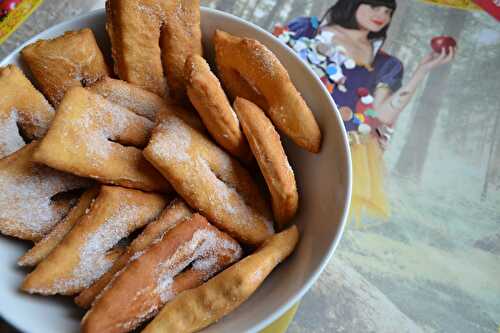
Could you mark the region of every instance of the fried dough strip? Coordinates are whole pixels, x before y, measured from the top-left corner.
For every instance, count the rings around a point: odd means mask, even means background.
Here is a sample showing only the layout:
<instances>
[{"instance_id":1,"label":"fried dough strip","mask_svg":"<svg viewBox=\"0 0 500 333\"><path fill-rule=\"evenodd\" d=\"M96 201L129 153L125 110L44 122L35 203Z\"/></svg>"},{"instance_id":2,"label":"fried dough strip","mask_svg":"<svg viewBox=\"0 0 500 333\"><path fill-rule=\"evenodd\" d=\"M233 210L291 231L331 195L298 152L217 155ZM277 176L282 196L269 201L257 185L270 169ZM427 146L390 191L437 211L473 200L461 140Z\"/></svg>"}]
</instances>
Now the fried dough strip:
<instances>
[{"instance_id":1,"label":"fried dough strip","mask_svg":"<svg viewBox=\"0 0 500 333\"><path fill-rule=\"evenodd\" d=\"M241 129L238 119L225 94L217 77L212 73L208 64L201 56L193 55L187 58L185 69L185 75L187 83L187 91L189 99L196 109L209 132L218 144L240 160L248 162L252 159L250 149Z\"/></svg>"},{"instance_id":2,"label":"fried dough strip","mask_svg":"<svg viewBox=\"0 0 500 333\"><path fill-rule=\"evenodd\" d=\"M64 238L85 213L99 192L99 187L93 187L85 192L80 198L77 204L73 207L65 218L60 222L46 235L18 260L18 265L23 266L35 266L47 256Z\"/></svg>"},{"instance_id":3,"label":"fried dough strip","mask_svg":"<svg viewBox=\"0 0 500 333\"><path fill-rule=\"evenodd\" d=\"M275 126L289 137L299 146L311 152L318 153L321 145L321 132L313 114L293 84L286 70L273 53L257 40L233 36L223 31L217 30L214 37L214 42L216 53L216 61L223 80L235 78L235 74L225 73L229 70L236 71L252 87L265 98L268 105L264 110L273 122ZM241 96L257 104L263 104L257 100L252 100L251 96ZM225 82L226 87L232 87L235 83Z\"/></svg>"},{"instance_id":4,"label":"fried dough strip","mask_svg":"<svg viewBox=\"0 0 500 333\"><path fill-rule=\"evenodd\" d=\"M154 242L162 238L164 234L173 228L179 223L193 214L190 208L180 199L174 199L162 213L159 218L146 226L144 230L127 248L123 255L117 260L109 270L90 287L82 291L75 301L78 305L84 308L89 308L95 299L110 282L117 273L129 264L133 257L148 247Z\"/></svg>"},{"instance_id":5,"label":"fried dough strip","mask_svg":"<svg viewBox=\"0 0 500 333\"><path fill-rule=\"evenodd\" d=\"M17 66L13 65L9 65L0 69L0 158L10 155L25 145L21 132L30 140L42 138L45 134L54 115L54 110L45 98L31 83Z\"/></svg>"},{"instance_id":6,"label":"fried dough strip","mask_svg":"<svg viewBox=\"0 0 500 333\"><path fill-rule=\"evenodd\" d=\"M72 198L55 199L58 194L88 187L93 183L89 180L55 170L33 162L31 157L38 147L39 143L34 141L12 154L0 160L0 233L27 240L37 241L52 230L55 225L65 217L74 203Z\"/></svg>"},{"instance_id":7,"label":"fried dough strip","mask_svg":"<svg viewBox=\"0 0 500 333\"><path fill-rule=\"evenodd\" d=\"M79 31L73 31L67 32L63 35L50 40L40 40L24 48L21 52L22 58L27 64L39 84L41 89L53 105L57 107L68 90L74 87L79 87L89 85L103 77L110 74L109 70L91 29L83 29Z\"/></svg>"},{"instance_id":8,"label":"fried dough strip","mask_svg":"<svg viewBox=\"0 0 500 333\"><path fill-rule=\"evenodd\" d=\"M274 233L270 211L256 184L246 169L242 167L240 163L225 152L203 135L172 114L164 114L159 121L148 146L144 149L144 155L168 180L180 196L192 207L204 213L212 223L243 243L254 246L260 244Z\"/></svg>"},{"instance_id":9,"label":"fried dough strip","mask_svg":"<svg viewBox=\"0 0 500 333\"><path fill-rule=\"evenodd\" d=\"M295 215L298 208L298 195L295 177L281 142L280 137L271 122L260 108L251 102L241 98L237 98L234 104L234 108L240 120L243 130L264 177L271 194L272 200L272 206L275 219L281 230Z\"/></svg>"},{"instance_id":10,"label":"fried dough strip","mask_svg":"<svg viewBox=\"0 0 500 333\"><path fill-rule=\"evenodd\" d=\"M164 307L156 317L141 333L148 333L172 332L181 333L196 332L216 322L237 308L252 295L274 268L292 253L298 241L299 235L295 225L288 229L271 237L253 254L243 259L197 288L185 291L168 303Z\"/></svg>"},{"instance_id":11,"label":"fried dough strip","mask_svg":"<svg viewBox=\"0 0 500 333\"><path fill-rule=\"evenodd\" d=\"M163 196L120 187L102 186L99 195L89 210L67 235L63 240L24 280L20 289L27 292L48 295L60 294L65 295L73 295L88 287L111 267L122 251L117 252L112 250L120 240L126 237L135 230L142 227L157 218L167 203Z\"/></svg>"},{"instance_id":12,"label":"fried dough strip","mask_svg":"<svg viewBox=\"0 0 500 333\"><path fill-rule=\"evenodd\" d=\"M41 142L33 158L37 162L45 164L53 168L78 175L95 179L103 183L150 191L169 192L171 188L167 181L143 158L141 148L147 144L154 123L149 120L115 104L84 88L73 88L65 96L52 123L51 127Z\"/></svg>"},{"instance_id":13,"label":"fried dough strip","mask_svg":"<svg viewBox=\"0 0 500 333\"><path fill-rule=\"evenodd\" d=\"M116 277L98 298L93 306L82 320L82 332L88 333L95 332L120 333L132 330L145 321L152 317L160 310L162 305L174 298L184 290L190 289L198 286L218 272L239 259L242 253L242 249L237 242L208 223L205 218L198 214L194 214L191 218L183 221L170 231L158 242L130 264L123 272L119 273Z\"/></svg>"}]
</instances>

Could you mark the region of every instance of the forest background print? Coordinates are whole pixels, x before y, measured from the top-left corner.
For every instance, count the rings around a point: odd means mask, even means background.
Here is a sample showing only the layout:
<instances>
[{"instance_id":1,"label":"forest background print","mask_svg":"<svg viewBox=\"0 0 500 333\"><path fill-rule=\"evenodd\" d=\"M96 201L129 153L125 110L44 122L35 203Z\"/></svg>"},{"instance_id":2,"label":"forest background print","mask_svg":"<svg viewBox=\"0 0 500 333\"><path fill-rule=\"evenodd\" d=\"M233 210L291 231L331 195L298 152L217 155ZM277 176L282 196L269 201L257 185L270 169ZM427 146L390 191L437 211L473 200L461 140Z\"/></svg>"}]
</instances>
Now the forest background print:
<instances>
[{"instance_id":1,"label":"forest background print","mask_svg":"<svg viewBox=\"0 0 500 333\"><path fill-rule=\"evenodd\" d=\"M365 217L360 228L350 223L336 256L354 268L384 293L400 310L427 332L496 332L500 319L500 188L500 76L500 24L483 12L445 8L413 0L400 0L383 50L400 59L405 67L405 79L409 78L421 58L430 51L430 39L440 35L451 35L458 41L458 54L453 62L432 72L418 90L414 99L401 115L389 147L384 156L387 169L387 188L392 212L389 222ZM253 22L270 31L278 23L284 24L298 16L321 15L334 1L279 0L233 1L203 1L209 7L223 9ZM317 307L318 315L316 319L328 317L328 301L323 298L321 286L313 289L308 306ZM311 319L310 329L318 329Z\"/></svg>"}]
</instances>

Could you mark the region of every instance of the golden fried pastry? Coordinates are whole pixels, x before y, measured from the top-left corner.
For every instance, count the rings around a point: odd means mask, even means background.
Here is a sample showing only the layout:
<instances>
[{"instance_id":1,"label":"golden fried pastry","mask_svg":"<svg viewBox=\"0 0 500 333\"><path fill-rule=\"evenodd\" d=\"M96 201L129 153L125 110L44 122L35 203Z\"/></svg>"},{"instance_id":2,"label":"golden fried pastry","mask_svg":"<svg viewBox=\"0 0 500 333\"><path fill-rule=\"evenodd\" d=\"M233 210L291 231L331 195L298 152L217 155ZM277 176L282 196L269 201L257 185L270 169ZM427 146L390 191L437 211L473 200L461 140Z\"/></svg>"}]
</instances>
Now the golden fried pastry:
<instances>
[{"instance_id":1,"label":"golden fried pastry","mask_svg":"<svg viewBox=\"0 0 500 333\"><path fill-rule=\"evenodd\" d=\"M135 84L160 96L166 96L166 84L164 76L164 67L168 82L171 96L178 100L185 98L185 84L183 76L184 63L189 54L202 54L200 22L199 0L108 0L106 4L107 12L107 22L106 27L112 43L112 52L115 63L115 71L120 78L128 82Z\"/></svg>"},{"instance_id":2,"label":"golden fried pastry","mask_svg":"<svg viewBox=\"0 0 500 333\"><path fill-rule=\"evenodd\" d=\"M109 75L109 70L106 64L103 56L95 39L93 32L89 29L84 29L79 31L70 31L61 36L51 40L40 40L24 48L21 53L23 59L27 64L39 84L41 89L54 106L58 106L67 91L71 88L85 86L93 83L102 77Z\"/></svg>"},{"instance_id":3,"label":"golden fried pastry","mask_svg":"<svg viewBox=\"0 0 500 333\"><path fill-rule=\"evenodd\" d=\"M265 98L268 107L264 109L275 125L301 147L315 153L319 152L321 144L321 132L313 114L291 81L287 71L272 52L259 42L252 39L235 37L225 32L217 30L214 37L214 42L216 53L216 60L220 72L231 70L236 71L245 81ZM234 73L220 76L227 87L232 87L236 85L228 84L223 80L229 78L237 77ZM257 100L252 100L251 96L241 96L257 104L263 104Z\"/></svg>"},{"instance_id":4,"label":"golden fried pastry","mask_svg":"<svg viewBox=\"0 0 500 333\"><path fill-rule=\"evenodd\" d=\"M201 56L193 55L188 57L185 66L185 76L187 83L187 93L190 100L198 112L203 122L211 135L219 145L235 156L244 161L251 161L251 153L247 142L241 130L239 122L223 90L217 77L212 73L208 64Z\"/></svg>"},{"instance_id":5,"label":"golden fried pastry","mask_svg":"<svg viewBox=\"0 0 500 333\"><path fill-rule=\"evenodd\" d=\"M184 66L189 55L202 55L203 51L201 37L200 14L200 0L170 0L165 2L165 19L160 42L163 64L167 79L170 96L176 100L182 102L187 99L186 92L186 83L184 77Z\"/></svg>"},{"instance_id":6,"label":"golden fried pastry","mask_svg":"<svg viewBox=\"0 0 500 333\"><path fill-rule=\"evenodd\" d=\"M269 189L272 199L272 206L275 220L281 230L295 215L298 208L298 193L294 173L289 163L280 139L279 135L271 122L260 108L251 102L242 98L236 98L234 105L234 110L236 111L245 135L248 141Z\"/></svg>"},{"instance_id":7,"label":"golden fried pastry","mask_svg":"<svg viewBox=\"0 0 500 333\"><path fill-rule=\"evenodd\" d=\"M75 301L78 305L84 308L89 308L94 300L108 284L112 280L116 273L122 270L134 257L138 255L154 242L162 238L164 234L185 219L191 217L192 213L190 209L182 199L174 199L162 213L158 219L148 224L140 235L129 245L124 253L114 262L113 266L90 287L82 291Z\"/></svg>"},{"instance_id":8,"label":"golden fried pastry","mask_svg":"<svg viewBox=\"0 0 500 333\"><path fill-rule=\"evenodd\" d=\"M134 329L142 323L155 315L163 305L185 290L197 287L218 272L239 259L243 251L237 242L208 223L205 218L198 214L194 214L192 218L183 221L165 235L161 240L132 262L120 273L116 277L97 299L90 311L86 314L82 321L82 332L103 332L112 333L127 332Z\"/></svg>"},{"instance_id":9,"label":"golden fried pastry","mask_svg":"<svg viewBox=\"0 0 500 333\"><path fill-rule=\"evenodd\" d=\"M92 92L102 96L112 103L117 104L139 115L147 118L152 121L155 121L158 113L163 112L173 112L191 125L191 126L204 131L205 128L200 119L195 113L175 104L176 103L166 98L164 99L155 94L124 81L105 77L89 87Z\"/></svg>"},{"instance_id":10,"label":"golden fried pastry","mask_svg":"<svg viewBox=\"0 0 500 333\"><path fill-rule=\"evenodd\" d=\"M242 76L239 72L235 70L225 66L219 62L217 62L218 76L231 100L234 101L237 97L241 97L254 102L254 103L266 111L269 107L267 102L263 95Z\"/></svg>"},{"instance_id":11,"label":"golden fried pastry","mask_svg":"<svg viewBox=\"0 0 500 333\"><path fill-rule=\"evenodd\" d=\"M99 187L93 187L85 192L80 198L77 204L73 207L71 209L67 216L60 222L32 248L18 260L18 265L23 266L35 266L42 260L63 240L66 235L80 219L85 213L99 192Z\"/></svg>"},{"instance_id":12,"label":"golden fried pastry","mask_svg":"<svg viewBox=\"0 0 500 333\"><path fill-rule=\"evenodd\" d=\"M115 63L114 72L122 79L161 96L166 96L166 86L161 59L160 38L160 29L163 23L164 13L159 0L106 0L106 29L110 38L112 47L112 55Z\"/></svg>"},{"instance_id":13,"label":"golden fried pastry","mask_svg":"<svg viewBox=\"0 0 500 333\"><path fill-rule=\"evenodd\" d=\"M252 295L274 268L292 253L299 239L299 234L296 226L290 228L273 236L264 243L262 247L253 254L245 258L208 281L199 287L184 292L165 305L161 311L156 317L142 332L147 333L173 332L180 333L195 332L214 323L238 307Z\"/></svg>"},{"instance_id":14,"label":"golden fried pastry","mask_svg":"<svg viewBox=\"0 0 500 333\"><path fill-rule=\"evenodd\" d=\"M135 113L152 121L155 121L157 113L163 108L165 107L166 103L164 99L157 95L132 84L128 83L124 81L105 77L90 86L88 89L95 93L100 95L113 103L121 106Z\"/></svg>"},{"instance_id":15,"label":"golden fried pastry","mask_svg":"<svg viewBox=\"0 0 500 333\"><path fill-rule=\"evenodd\" d=\"M31 83L17 66L12 65L0 68L0 159L13 153L25 145L24 138L20 135L20 131L30 140L42 138L46 132L54 115L54 110L41 93L33 87Z\"/></svg>"},{"instance_id":16,"label":"golden fried pastry","mask_svg":"<svg viewBox=\"0 0 500 333\"><path fill-rule=\"evenodd\" d=\"M170 104L159 113L170 113L175 115L181 119L185 122L190 126L202 133L206 133L206 128L201 119L198 115L195 110L191 110L177 104Z\"/></svg>"},{"instance_id":17,"label":"golden fried pastry","mask_svg":"<svg viewBox=\"0 0 500 333\"><path fill-rule=\"evenodd\" d=\"M135 147L143 147L148 141L153 123L149 120L108 101L102 97L83 88L72 88L66 95L59 107L57 113L47 134L43 139L34 155L34 161L48 165L56 169L82 176L96 179L103 183L112 184L149 191L169 191L170 187L168 183L144 158L140 149Z\"/></svg>"},{"instance_id":18,"label":"golden fried pastry","mask_svg":"<svg viewBox=\"0 0 500 333\"><path fill-rule=\"evenodd\" d=\"M14 153L0 160L0 233L27 240L37 241L46 234L67 214L73 204L73 200L66 198L57 199L57 195L61 193L90 186L91 181L51 169L47 167L33 163L31 159L33 152L37 149L38 143L32 142Z\"/></svg>"},{"instance_id":19,"label":"golden fried pastry","mask_svg":"<svg viewBox=\"0 0 500 333\"><path fill-rule=\"evenodd\" d=\"M48 295L57 294L72 295L88 287L111 267L114 261L121 255L121 251L113 253L111 259L108 252L113 249L121 239L127 237L130 233L152 221L160 214L166 204L166 200L163 196L119 187L102 186L98 196L91 206L89 210L73 228L62 241L26 278L21 287L24 292Z\"/></svg>"},{"instance_id":20,"label":"golden fried pastry","mask_svg":"<svg viewBox=\"0 0 500 333\"><path fill-rule=\"evenodd\" d=\"M233 158L200 133L172 114L162 114L159 120L159 124L155 129L149 144L144 151L145 156L168 180L177 192L192 207L204 213L211 222L238 240L249 245L258 245L274 233L270 211L257 186L247 171Z\"/></svg>"}]
</instances>

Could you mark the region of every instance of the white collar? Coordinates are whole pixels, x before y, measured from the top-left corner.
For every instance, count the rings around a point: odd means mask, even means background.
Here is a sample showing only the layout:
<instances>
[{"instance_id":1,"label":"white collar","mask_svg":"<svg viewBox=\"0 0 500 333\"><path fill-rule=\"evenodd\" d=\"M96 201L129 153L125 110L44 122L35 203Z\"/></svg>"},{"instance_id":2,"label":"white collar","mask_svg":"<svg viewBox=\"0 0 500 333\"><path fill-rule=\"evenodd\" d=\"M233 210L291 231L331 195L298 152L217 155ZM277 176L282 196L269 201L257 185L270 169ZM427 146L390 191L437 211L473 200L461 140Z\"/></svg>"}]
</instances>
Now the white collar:
<instances>
[{"instance_id":1,"label":"white collar","mask_svg":"<svg viewBox=\"0 0 500 333\"><path fill-rule=\"evenodd\" d=\"M381 48L384 43L384 39L383 38L379 38L371 41L371 43L373 51L373 59L377 55ZM321 31L321 32L318 36L324 43L328 42L324 39L330 40L335 34L334 32L330 31ZM323 35L326 34L328 35L322 38Z\"/></svg>"}]
</instances>

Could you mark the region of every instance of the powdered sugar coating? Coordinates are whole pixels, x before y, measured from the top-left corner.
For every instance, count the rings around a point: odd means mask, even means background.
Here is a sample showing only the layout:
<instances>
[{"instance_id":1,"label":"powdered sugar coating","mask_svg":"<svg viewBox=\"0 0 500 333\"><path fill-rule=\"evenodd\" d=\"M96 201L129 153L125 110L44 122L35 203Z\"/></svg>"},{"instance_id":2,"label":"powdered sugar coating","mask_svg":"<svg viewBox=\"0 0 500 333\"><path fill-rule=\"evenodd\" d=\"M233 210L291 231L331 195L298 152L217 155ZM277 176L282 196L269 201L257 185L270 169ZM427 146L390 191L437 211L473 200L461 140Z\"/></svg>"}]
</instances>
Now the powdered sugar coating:
<instances>
[{"instance_id":1,"label":"powdered sugar coating","mask_svg":"<svg viewBox=\"0 0 500 333\"><path fill-rule=\"evenodd\" d=\"M222 238L212 231L205 229L200 229L195 232L190 240L179 247L173 255L166 261L159 264L156 270L158 277L156 291L163 303L167 302L175 296L172 286L175 276L184 270L189 264L193 263L193 269L205 272L204 280L210 278L213 274L221 269L218 256L224 253L231 253L232 263L241 257L242 253L241 247L235 243Z\"/></svg>"},{"instance_id":2,"label":"powdered sugar coating","mask_svg":"<svg viewBox=\"0 0 500 333\"><path fill-rule=\"evenodd\" d=\"M17 124L18 118L17 114L17 110L13 108L8 114L6 118L0 118L0 158L7 156L23 147L25 143L19 132Z\"/></svg>"},{"instance_id":3,"label":"powdered sugar coating","mask_svg":"<svg viewBox=\"0 0 500 333\"><path fill-rule=\"evenodd\" d=\"M216 190L210 193L208 198L211 203L216 206L220 206L226 213L233 215L238 214L238 215L245 214L243 215L251 214L251 210L245 203L238 192L234 189L230 187L216 176L210 168L208 162L200 157L196 158L197 164L197 170L213 184ZM235 217L234 222L237 223L242 223L239 219Z\"/></svg>"},{"instance_id":4,"label":"powdered sugar coating","mask_svg":"<svg viewBox=\"0 0 500 333\"><path fill-rule=\"evenodd\" d=\"M245 39L244 42L251 50L251 55L259 65L259 69L264 71L265 75L274 76L277 74L277 68L283 67L279 61L273 53L258 41L250 39Z\"/></svg>"},{"instance_id":5,"label":"powdered sugar coating","mask_svg":"<svg viewBox=\"0 0 500 333\"><path fill-rule=\"evenodd\" d=\"M156 120L156 115L165 104L160 97L150 92L139 88L123 81L106 78L92 86L91 90L105 98L109 101L128 109L136 114L147 118L152 121Z\"/></svg>"},{"instance_id":6,"label":"powdered sugar coating","mask_svg":"<svg viewBox=\"0 0 500 333\"><path fill-rule=\"evenodd\" d=\"M216 175L211 169L207 161L197 156L197 168L198 172L202 173L205 179L208 179L216 189L208 194L208 198L213 206L222 208L220 210L216 210L215 214L219 220L224 217L217 215L228 214L235 224L244 224L246 221L240 218L244 216L249 218L255 215L255 208L253 208L247 204L244 197L234 188L230 186L216 176ZM262 222L264 223L270 234L274 233L273 222L268 219L262 218ZM227 172L231 172L230 161L226 164L222 163L221 173Z\"/></svg>"},{"instance_id":7,"label":"powdered sugar coating","mask_svg":"<svg viewBox=\"0 0 500 333\"><path fill-rule=\"evenodd\" d=\"M19 129L20 126L28 139L39 139L45 134L54 115L55 111L41 93L37 91L19 68L14 65L0 68L0 119L0 157L3 142L15 140L20 144ZM9 150L10 154L25 145L23 144L16 149L13 148ZM5 128L6 123L10 126Z\"/></svg>"},{"instance_id":8,"label":"powdered sugar coating","mask_svg":"<svg viewBox=\"0 0 500 333\"><path fill-rule=\"evenodd\" d=\"M192 266L194 270L201 271L210 271L215 267L217 267L218 256L214 255L207 256L209 257L199 259L192 263Z\"/></svg>"},{"instance_id":9,"label":"powdered sugar coating","mask_svg":"<svg viewBox=\"0 0 500 333\"><path fill-rule=\"evenodd\" d=\"M90 285L97 279L110 269L113 263L106 255L109 250L114 246L123 238L129 234L129 225L140 213L141 207L135 205L123 204L115 210L115 213L111 216L91 234L87 236L83 246L79 252L79 262L72 272L72 278L58 281L55 284L55 289L61 291L69 289L86 287Z\"/></svg>"},{"instance_id":10,"label":"powdered sugar coating","mask_svg":"<svg viewBox=\"0 0 500 333\"><path fill-rule=\"evenodd\" d=\"M0 168L0 221L4 221L1 228L7 228L11 227L29 234L41 236L51 230L53 226L69 212L69 205L55 205L51 199L56 194L91 185L89 180L85 179L51 169L42 165L35 164L29 161L20 161L25 158L24 154L31 155L34 145L20 152L17 158L15 171L7 166Z\"/></svg>"},{"instance_id":11,"label":"powdered sugar coating","mask_svg":"<svg viewBox=\"0 0 500 333\"><path fill-rule=\"evenodd\" d=\"M145 252L145 250L141 250L143 251L138 251L133 254L130 258L129 262L135 261L136 260L140 258Z\"/></svg>"},{"instance_id":12,"label":"powdered sugar coating","mask_svg":"<svg viewBox=\"0 0 500 333\"><path fill-rule=\"evenodd\" d=\"M178 291L173 289L177 276L192 263L192 270L201 272L201 279L206 280L225 267L240 259L242 255L242 250L238 243L222 235L207 225L207 227L199 227L191 234L191 238L183 243L165 260L156 264L152 271L153 282L136 289L130 300L133 307L137 310L133 314L115 322L115 327L123 328L129 330L136 328L140 323L154 316L164 304L174 297ZM95 307L88 312L102 311L101 304L96 303ZM105 289L113 290L112 281ZM156 251L153 247L145 252L146 257L150 251ZM99 298L106 297L103 292ZM126 269L123 274L130 273ZM152 258L145 258L146 262ZM114 276L115 280L120 273Z\"/></svg>"},{"instance_id":13,"label":"powdered sugar coating","mask_svg":"<svg viewBox=\"0 0 500 333\"><path fill-rule=\"evenodd\" d=\"M245 242L252 243L256 245L274 232L273 223L268 213L266 204L262 198L259 189L247 171L233 158L200 133L175 116L166 116L155 130L149 145L146 149L146 157L160 169L176 190L189 204L205 214L216 226Z\"/></svg>"},{"instance_id":14,"label":"powdered sugar coating","mask_svg":"<svg viewBox=\"0 0 500 333\"><path fill-rule=\"evenodd\" d=\"M191 158L188 153L191 146L191 135L181 120L174 117L170 117L159 125L158 132L161 133L158 138L159 141L168 142L168 144L162 145L160 144L155 146L155 153L163 159L174 160L178 162L189 161Z\"/></svg>"},{"instance_id":15,"label":"powdered sugar coating","mask_svg":"<svg viewBox=\"0 0 500 333\"><path fill-rule=\"evenodd\" d=\"M77 142L72 149L76 149L82 151L85 155L87 160L91 162L94 167L103 167L113 149L113 144L107 140L113 140L120 136L125 130L131 127L136 126L138 122L149 132L153 127L153 123L147 119L136 115L123 107L107 101L103 98L96 95L97 110L88 110L79 114L79 117L64 117L65 124L63 136L67 136L75 129L86 132L85 139ZM73 113L72 104L65 104L66 112Z\"/></svg>"},{"instance_id":16,"label":"powdered sugar coating","mask_svg":"<svg viewBox=\"0 0 500 333\"><path fill-rule=\"evenodd\" d=\"M157 19L161 21L165 21L165 14L163 8L158 4L150 4L146 5L142 3L138 0L135 5L138 12L147 16L153 21Z\"/></svg>"}]
</instances>

